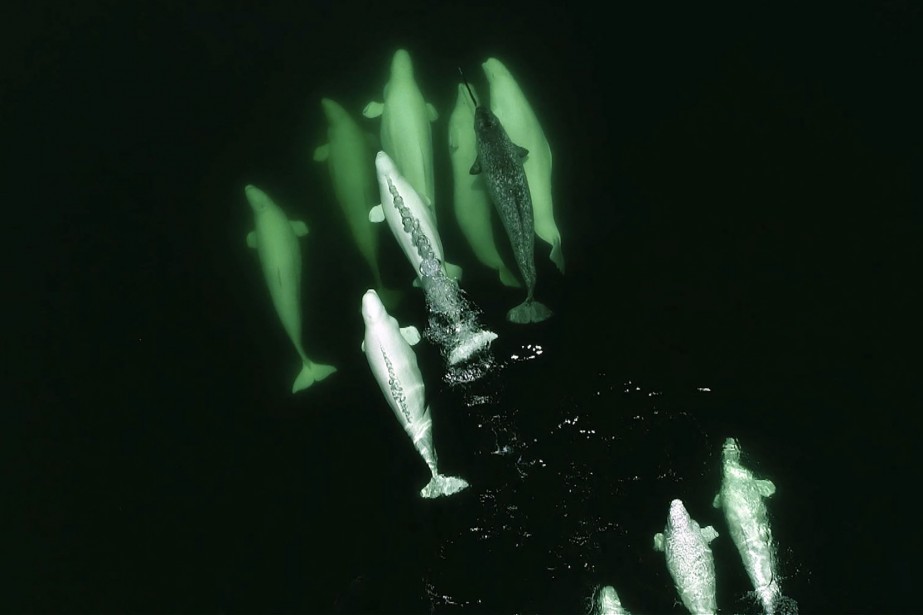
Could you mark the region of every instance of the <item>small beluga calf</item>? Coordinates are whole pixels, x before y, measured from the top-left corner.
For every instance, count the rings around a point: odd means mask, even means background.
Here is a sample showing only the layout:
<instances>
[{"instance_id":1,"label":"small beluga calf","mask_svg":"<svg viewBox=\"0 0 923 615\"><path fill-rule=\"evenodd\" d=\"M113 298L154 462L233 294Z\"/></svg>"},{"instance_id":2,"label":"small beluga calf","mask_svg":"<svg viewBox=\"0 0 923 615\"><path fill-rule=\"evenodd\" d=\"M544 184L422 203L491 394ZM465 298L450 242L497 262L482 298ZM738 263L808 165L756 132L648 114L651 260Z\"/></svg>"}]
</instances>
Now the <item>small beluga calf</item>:
<instances>
[{"instance_id":1,"label":"small beluga calf","mask_svg":"<svg viewBox=\"0 0 923 615\"><path fill-rule=\"evenodd\" d=\"M362 298L361 311L365 326L365 334L361 347L366 356L373 375L395 416L412 441L414 446L431 471L432 478L420 492L423 497L430 498L457 493L467 487L468 483L460 478L439 474L436 451L433 444L431 410L425 399L425 389L415 354L411 346L419 342L420 334L415 327L400 327L396 319L389 315L375 290L368 290Z\"/></svg>"},{"instance_id":2,"label":"small beluga calf","mask_svg":"<svg viewBox=\"0 0 923 615\"><path fill-rule=\"evenodd\" d=\"M301 303L302 259L298 238L307 235L308 229L304 221L290 221L284 212L265 192L253 185L246 185L245 195L254 214L255 229L247 235L247 245L257 250L263 273L273 304L283 326L302 361L302 367L292 387L293 393L306 389L337 371L336 367L315 362L307 356L302 344L302 318Z\"/></svg>"},{"instance_id":3,"label":"small beluga calf","mask_svg":"<svg viewBox=\"0 0 923 615\"><path fill-rule=\"evenodd\" d=\"M464 297L455 279L447 275L447 270L457 274L457 268L444 264L441 240L430 212L419 195L399 171L387 153L380 151L376 158L376 167L382 203L371 210L370 218L374 223L386 220L395 237L417 274L417 280L425 292L429 316L428 338L440 344L444 356L449 366L454 366L486 351L497 335L478 326L475 309Z\"/></svg>"},{"instance_id":4,"label":"small beluga calf","mask_svg":"<svg viewBox=\"0 0 923 615\"><path fill-rule=\"evenodd\" d=\"M773 540L764 500L775 493L775 485L770 481L755 478L752 472L740 463L741 450L737 441L728 437L722 447L722 466L723 474L721 487L712 505L723 510L731 538L740 554L744 566L764 611L768 615L797 613L797 602L782 595L776 567L776 546Z\"/></svg>"},{"instance_id":5,"label":"small beluga calf","mask_svg":"<svg viewBox=\"0 0 923 615\"><path fill-rule=\"evenodd\" d=\"M681 601L689 612L696 615L713 614L717 612L716 599L716 585L714 559L709 544L718 534L711 525L702 529L697 522L690 517L681 500L675 498L671 503L664 532L654 535L654 549L665 553L666 565L673 579Z\"/></svg>"}]
</instances>

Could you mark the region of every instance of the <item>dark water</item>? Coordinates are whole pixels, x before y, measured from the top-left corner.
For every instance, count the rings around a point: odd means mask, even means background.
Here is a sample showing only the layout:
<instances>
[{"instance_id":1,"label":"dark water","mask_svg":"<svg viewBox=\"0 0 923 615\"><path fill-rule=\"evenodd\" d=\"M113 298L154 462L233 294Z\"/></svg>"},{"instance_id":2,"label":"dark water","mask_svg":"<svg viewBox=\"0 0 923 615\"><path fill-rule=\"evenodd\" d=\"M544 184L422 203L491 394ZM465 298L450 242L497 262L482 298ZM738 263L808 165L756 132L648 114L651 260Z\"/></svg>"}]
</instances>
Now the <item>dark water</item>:
<instances>
[{"instance_id":1,"label":"dark water","mask_svg":"<svg viewBox=\"0 0 923 615\"><path fill-rule=\"evenodd\" d=\"M921 8L898 1L818 4L757 3L612 9L487 3L347 4L148 3L25 4L5 11L0 110L6 153L8 317L5 346L11 379L5 415L2 608L6 612L296 612L585 613L597 585L613 584L632 613L684 613L652 536L663 528L670 499L681 497L693 518L722 534L713 544L721 612L758 612L721 515L710 504L720 483L720 442L739 437L747 465L778 487L768 504L785 592L807 613L918 612L918 463L911 451L920 401L913 327L919 270ZM492 349L500 368L468 388L448 386L435 346L416 347L434 412L434 437L443 470L472 483L462 494L429 502L418 497L428 472L382 399L362 354L359 299L370 282L334 201L326 168L310 160L326 129L318 100L330 95L356 114L382 91L390 56L398 45L410 49L424 93L442 114L434 129L438 202L445 251L466 270L463 286L498 339ZM450 214L451 185L445 133L459 66L486 92L478 64L493 54L509 65L526 91L553 147L556 213L568 269L561 277L537 242L538 294L556 313L552 320L529 328L505 323L504 312L521 299L475 261ZM297 363L269 302L254 254L244 245L253 218L241 191L248 181L263 186L312 227L304 242L306 347L340 371L302 394L288 394ZM396 286L411 277L389 235L381 234L386 275ZM425 324L423 296L410 291L395 314L403 324Z\"/></svg>"}]
</instances>

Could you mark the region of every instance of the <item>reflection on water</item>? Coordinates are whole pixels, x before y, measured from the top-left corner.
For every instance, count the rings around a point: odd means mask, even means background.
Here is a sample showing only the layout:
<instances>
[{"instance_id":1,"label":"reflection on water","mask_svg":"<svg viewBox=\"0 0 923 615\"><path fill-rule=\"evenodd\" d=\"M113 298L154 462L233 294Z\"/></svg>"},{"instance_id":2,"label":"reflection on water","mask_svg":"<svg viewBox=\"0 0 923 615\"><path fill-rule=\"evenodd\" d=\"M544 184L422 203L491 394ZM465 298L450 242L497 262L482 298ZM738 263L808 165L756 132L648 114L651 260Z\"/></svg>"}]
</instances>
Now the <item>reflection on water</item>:
<instances>
[{"instance_id":1,"label":"reflection on water","mask_svg":"<svg viewBox=\"0 0 923 615\"><path fill-rule=\"evenodd\" d=\"M665 503L678 494L686 495L685 483L702 484L697 512L713 497L712 482L717 476L712 439L683 404L691 396L707 395L708 387L671 393L631 381L622 381L600 373L594 387L562 392L561 399L541 400L542 416L525 403L481 391L466 398L468 420L480 436L475 459L479 462L469 473L474 496L464 501L463 521L441 540L427 583L434 611L531 610L542 612L579 609L599 584L617 584L625 597L638 598L636 610L649 610L664 601L661 595L642 602L652 592L668 595L673 587L664 581L663 560L654 556L650 540L666 513ZM498 371L516 362L533 360L543 354L540 345L522 346ZM646 574L648 586L630 589L625 584ZM612 571L626 569L632 576L611 579ZM535 587L547 587L547 595L535 595Z\"/></svg>"}]
</instances>

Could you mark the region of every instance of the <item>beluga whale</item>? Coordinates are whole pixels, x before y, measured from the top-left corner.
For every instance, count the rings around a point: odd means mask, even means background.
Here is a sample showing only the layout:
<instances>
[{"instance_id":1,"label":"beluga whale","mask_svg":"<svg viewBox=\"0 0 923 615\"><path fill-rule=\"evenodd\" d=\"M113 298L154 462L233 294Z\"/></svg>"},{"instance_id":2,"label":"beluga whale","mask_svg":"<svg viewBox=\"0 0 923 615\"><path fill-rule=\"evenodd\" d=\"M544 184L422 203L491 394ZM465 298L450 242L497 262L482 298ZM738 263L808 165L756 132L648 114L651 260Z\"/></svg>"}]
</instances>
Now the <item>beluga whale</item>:
<instances>
[{"instance_id":1,"label":"beluga whale","mask_svg":"<svg viewBox=\"0 0 923 615\"><path fill-rule=\"evenodd\" d=\"M738 441L728 437L723 444L722 453L723 476L720 490L713 502L713 506L723 510L732 540L740 553L744 567L750 579L764 612L768 615L797 613L797 603L792 599L782 595L776 568L776 546L773 540L764 500L775 493L776 487L771 481L755 478L752 472L740 463L741 452Z\"/></svg>"},{"instance_id":2,"label":"beluga whale","mask_svg":"<svg viewBox=\"0 0 923 615\"><path fill-rule=\"evenodd\" d=\"M430 498L457 493L467 487L468 483L461 478L443 475L439 473L437 455L433 443L431 410L426 401L425 389L416 356L411 346L419 342L420 334L415 327L400 327L396 319L390 315L374 290L369 290L362 296L361 311L366 331L361 347L366 356L372 373L394 415L412 441L414 446L430 470L432 478L419 492L423 497Z\"/></svg>"},{"instance_id":3,"label":"beluga whale","mask_svg":"<svg viewBox=\"0 0 923 615\"><path fill-rule=\"evenodd\" d=\"M550 259L563 274L565 265L561 244L561 235L554 218L551 178L552 172L552 152L541 125L533 109L514 76L502 62L495 58L489 58L481 65L489 84L491 109L503 125L511 140L529 151L529 155L523 164L528 178L534 213L534 229L537 236L551 245Z\"/></svg>"},{"instance_id":4,"label":"beluga whale","mask_svg":"<svg viewBox=\"0 0 923 615\"><path fill-rule=\"evenodd\" d=\"M716 585L714 559L709 544L718 534L711 525L702 529L697 522L691 518L681 500L675 498L670 505L667 521L664 531L654 536L654 549L665 553L666 565L672 577L681 600L689 612L695 614L713 614L717 613L716 598Z\"/></svg>"},{"instance_id":5,"label":"beluga whale","mask_svg":"<svg viewBox=\"0 0 923 615\"><path fill-rule=\"evenodd\" d=\"M267 193L253 185L246 185L245 196L254 214L255 229L247 235L247 245L256 249L274 307L284 328L301 359L302 367L291 388L293 393L307 388L337 371L335 366L314 362L306 353L302 344L301 275L302 261L299 238L307 235L308 229L304 221L290 221L282 210Z\"/></svg>"},{"instance_id":6,"label":"beluga whale","mask_svg":"<svg viewBox=\"0 0 923 615\"><path fill-rule=\"evenodd\" d=\"M314 161L327 163L335 197L340 206L356 244L372 275L375 286L386 305L394 307L399 297L398 292L384 288L378 258L378 228L369 224L368 215L371 208L378 203L378 191L373 160L372 136L361 128L349 112L335 100L325 97L321 101L321 106L328 123L328 142L315 148Z\"/></svg>"},{"instance_id":7,"label":"beluga whale","mask_svg":"<svg viewBox=\"0 0 923 615\"><path fill-rule=\"evenodd\" d=\"M511 322L524 324L544 321L553 314L548 307L534 299L536 276L534 260L534 242L533 209L528 180L523 165L526 158L529 154L528 150L513 143L497 116L487 107L478 104L471 93L476 107L474 121L477 156L469 172L473 175L483 173L488 194L492 200L508 236L517 265L527 290L526 300L508 311L507 318Z\"/></svg>"},{"instance_id":8,"label":"beluga whale","mask_svg":"<svg viewBox=\"0 0 923 615\"><path fill-rule=\"evenodd\" d=\"M493 340L497 337L495 333L480 328L476 319L476 310L464 297L455 278L461 275L458 267L444 263L441 240L430 212L412 186L401 174L387 153L379 151L375 161L382 203L371 210L369 219L376 223L385 219L417 275L415 283L424 289L429 315L427 338L440 344L444 358L452 366L484 354Z\"/></svg>"},{"instance_id":9,"label":"beluga whale","mask_svg":"<svg viewBox=\"0 0 923 615\"><path fill-rule=\"evenodd\" d=\"M363 115L368 118L381 117L380 135L382 148L392 159L403 176L409 181L436 219L434 177L431 122L437 121L439 115L434 106L425 100L415 77L411 56L406 49L398 48L392 57L389 79L384 88L383 100L368 102L363 111Z\"/></svg>"}]
</instances>

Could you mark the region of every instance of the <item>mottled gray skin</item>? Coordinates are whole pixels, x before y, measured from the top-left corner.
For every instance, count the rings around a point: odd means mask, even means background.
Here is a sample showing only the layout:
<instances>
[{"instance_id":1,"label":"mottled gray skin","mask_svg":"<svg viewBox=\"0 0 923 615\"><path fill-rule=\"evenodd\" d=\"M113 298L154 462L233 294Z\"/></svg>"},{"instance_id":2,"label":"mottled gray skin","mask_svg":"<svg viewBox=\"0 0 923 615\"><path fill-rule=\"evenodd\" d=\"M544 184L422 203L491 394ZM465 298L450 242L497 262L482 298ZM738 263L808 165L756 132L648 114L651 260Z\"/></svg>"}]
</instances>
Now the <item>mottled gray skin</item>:
<instances>
[{"instance_id":1,"label":"mottled gray skin","mask_svg":"<svg viewBox=\"0 0 923 615\"><path fill-rule=\"evenodd\" d=\"M518 267L526 286L527 296L523 305L513 309L508 317L515 322L536 322L548 318L551 314L547 307L533 300L536 275L534 260L534 231L532 201L523 163L528 151L512 142L496 116L486 107L478 106L475 112L475 125L477 158L471 169L471 174L483 173L488 194L493 202L509 238ZM513 313L526 307L532 314L521 321Z\"/></svg>"}]
</instances>

